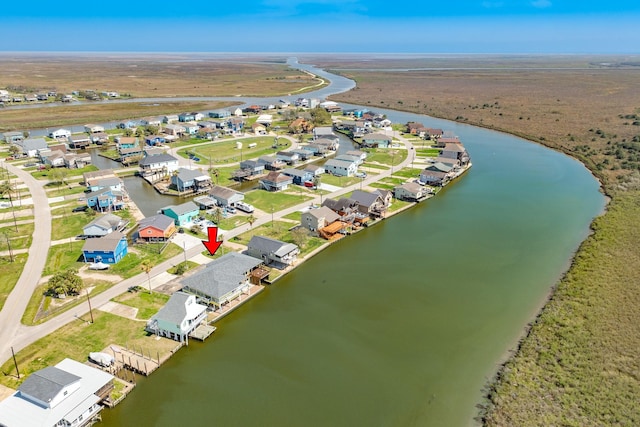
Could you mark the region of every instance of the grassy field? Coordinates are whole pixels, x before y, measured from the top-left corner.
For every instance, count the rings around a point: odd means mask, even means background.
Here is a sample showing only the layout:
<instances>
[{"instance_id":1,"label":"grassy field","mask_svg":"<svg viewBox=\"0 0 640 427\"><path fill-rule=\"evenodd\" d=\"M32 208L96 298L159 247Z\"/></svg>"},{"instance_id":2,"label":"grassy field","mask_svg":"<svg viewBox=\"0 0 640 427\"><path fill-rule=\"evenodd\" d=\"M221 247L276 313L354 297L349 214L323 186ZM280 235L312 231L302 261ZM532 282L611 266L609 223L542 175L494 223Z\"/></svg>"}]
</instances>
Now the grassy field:
<instances>
[{"instance_id":1,"label":"grassy field","mask_svg":"<svg viewBox=\"0 0 640 427\"><path fill-rule=\"evenodd\" d=\"M113 301L138 309L136 319L146 320L150 319L158 310L164 306L169 299L168 295L156 292L149 293L148 290L140 289L139 290L126 292L113 299Z\"/></svg>"},{"instance_id":2,"label":"grassy field","mask_svg":"<svg viewBox=\"0 0 640 427\"><path fill-rule=\"evenodd\" d=\"M409 59L394 63L398 68L410 63L412 67L443 68L434 70L362 72L350 70L343 73L357 80L357 90L334 96L338 101L417 112L508 132L562 151L582 161L601 181L611 200L607 213L593 223L594 234L582 245L569 271L520 344L514 355L487 385L487 400L478 414L487 426L565 425L640 425L640 367L637 356L640 345L640 296L638 285L640 234L636 229L640 203L640 91L640 72L622 63L629 58L575 57L494 58L481 56L472 58ZM353 68L389 68L389 61L367 62L325 59L321 66Z\"/></svg>"},{"instance_id":3,"label":"grassy field","mask_svg":"<svg viewBox=\"0 0 640 427\"><path fill-rule=\"evenodd\" d=\"M10 261L9 256L1 257L0 260L0 274L2 278L0 282L0 310L2 309L10 292L12 291L16 284L24 267L27 258L27 254L14 255L14 262Z\"/></svg>"},{"instance_id":4,"label":"grassy field","mask_svg":"<svg viewBox=\"0 0 640 427\"><path fill-rule=\"evenodd\" d=\"M272 147L274 141L274 137L256 137L230 141L223 141L201 144L196 146L186 147L178 151L178 154L186 158L192 153L200 159L199 163L208 165L209 161L213 164L237 163L243 160L254 158L265 155L272 155L276 152ZM290 146L291 142L282 137L278 149L284 149ZM236 142L242 142L242 149L237 149ZM247 146L254 143L257 145L252 149Z\"/></svg>"},{"instance_id":5,"label":"grassy field","mask_svg":"<svg viewBox=\"0 0 640 427\"><path fill-rule=\"evenodd\" d=\"M312 199L313 197L306 195L283 193L285 192L269 192L262 190L255 190L247 193L246 192L244 201L254 206L259 209L269 213L273 210L276 211L290 207Z\"/></svg>"}]
</instances>

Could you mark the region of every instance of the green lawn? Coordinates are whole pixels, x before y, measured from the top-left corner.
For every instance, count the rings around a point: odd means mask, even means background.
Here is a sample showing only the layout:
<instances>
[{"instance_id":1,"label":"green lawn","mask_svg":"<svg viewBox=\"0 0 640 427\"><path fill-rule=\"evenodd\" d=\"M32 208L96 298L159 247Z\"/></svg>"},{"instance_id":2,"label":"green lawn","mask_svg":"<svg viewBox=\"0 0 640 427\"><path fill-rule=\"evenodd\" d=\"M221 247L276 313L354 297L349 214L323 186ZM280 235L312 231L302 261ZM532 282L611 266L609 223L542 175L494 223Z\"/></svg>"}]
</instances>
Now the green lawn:
<instances>
[{"instance_id":1,"label":"green lawn","mask_svg":"<svg viewBox=\"0 0 640 427\"><path fill-rule=\"evenodd\" d=\"M313 197L305 195L299 195L281 192L269 192L262 190L254 190L245 194L244 202L251 204L257 208L269 213L278 211L313 199Z\"/></svg>"},{"instance_id":2,"label":"green lawn","mask_svg":"<svg viewBox=\"0 0 640 427\"><path fill-rule=\"evenodd\" d=\"M394 198L391 205L388 209L388 212L395 212L407 206L412 204L412 202L403 201L395 199Z\"/></svg>"},{"instance_id":3,"label":"green lawn","mask_svg":"<svg viewBox=\"0 0 640 427\"><path fill-rule=\"evenodd\" d=\"M417 148L415 149L416 153L416 156L423 157L438 157L440 154L442 150L441 149L433 148L426 148L420 149L422 148Z\"/></svg>"},{"instance_id":4,"label":"green lawn","mask_svg":"<svg viewBox=\"0 0 640 427\"><path fill-rule=\"evenodd\" d=\"M34 223L20 224L17 225L17 231L13 224L13 219L9 222L4 222L0 228L0 250L8 250L6 239L8 237L11 243L12 250L21 249L26 249L30 247L33 239ZM22 219L18 218L16 219L19 221Z\"/></svg>"},{"instance_id":5,"label":"green lawn","mask_svg":"<svg viewBox=\"0 0 640 427\"><path fill-rule=\"evenodd\" d=\"M147 289L140 289L136 290L131 290L120 295L111 300L131 307L138 308L137 319L148 320L164 306L169 299L169 295L156 292L149 293Z\"/></svg>"},{"instance_id":6,"label":"green lawn","mask_svg":"<svg viewBox=\"0 0 640 427\"><path fill-rule=\"evenodd\" d=\"M58 271L64 271L72 268L75 269L79 269L84 263L82 256L82 248L85 242L83 241L73 241L70 243L65 243L60 245L52 246L49 250L47 261L43 272L43 276L51 275Z\"/></svg>"},{"instance_id":7,"label":"green lawn","mask_svg":"<svg viewBox=\"0 0 640 427\"><path fill-rule=\"evenodd\" d=\"M156 246L148 245L136 245L133 249L140 254L131 251L116 264L112 265L106 272L108 273L117 274L126 279L134 276L143 272L140 266L142 261L148 259L152 265L156 265L183 252L183 249L174 244L169 244L163 252L159 254Z\"/></svg>"},{"instance_id":8,"label":"green lawn","mask_svg":"<svg viewBox=\"0 0 640 427\"><path fill-rule=\"evenodd\" d=\"M75 184L63 185L59 185L56 183L50 183L45 185L45 189L49 198L53 197L64 196L75 194L82 194L86 189L86 187Z\"/></svg>"},{"instance_id":9,"label":"green lawn","mask_svg":"<svg viewBox=\"0 0 640 427\"><path fill-rule=\"evenodd\" d=\"M260 156L274 154L276 150L272 148L274 138L270 136L262 137L250 137L237 140L209 142L202 144L190 146L179 150L178 154L185 158L189 158L189 153L192 153L200 159L199 163L204 164L220 164L240 162L241 158L244 159L256 158ZM291 144L288 139L280 138L278 150L288 148ZM238 142L242 143L242 149L238 149L236 143ZM258 144L254 147L249 149L248 144Z\"/></svg>"},{"instance_id":10,"label":"green lawn","mask_svg":"<svg viewBox=\"0 0 640 427\"><path fill-rule=\"evenodd\" d=\"M254 235L264 236L279 240L284 242L295 243L292 234L289 230L295 224L281 221L274 221L273 225L270 223L265 224L242 234L233 239L233 242L247 245L248 243ZM301 257L311 252L326 243L326 240L316 237L309 236L306 240L306 242L300 249L300 255Z\"/></svg>"},{"instance_id":11,"label":"green lawn","mask_svg":"<svg viewBox=\"0 0 640 427\"><path fill-rule=\"evenodd\" d=\"M65 212L62 217L52 219L52 233L51 240L58 240L66 238L73 237L83 234L83 227L89 223L93 218L88 216L86 213L72 213L69 207L63 208ZM57 211L56 216L63 213Z\"/></svg>"},{"instance_id":12,"label":"green lawn","mask_svg":"<svg viewBox=\"0 0 640 427\"><path fill-rule=\"evenodd\" d=\"M408 167L393 172L393 176L397 176L407 178L415 178L419 177L420 173L423 169L419 169Z\"/></svg>"},{"instance_id":13,"label":"green lawn","mask_svg":"<svg viewBox=\"0 0 640 427\"><path fill-rule=\"evenodd\" d=\"M384 164L385 165L397 165L404 161L407 156L407 150L403 149L383 149L380 148L376 149L371 149L366 151L368 152L367 159L367 163L371 163L371 162Z\"/></svg>"},{"instance_id":14,"label":"green lawn","mask_svg":"<svg viewBox=\"0 0 640 427\"><path fill-rule=\"evenodd\" d=\"M300 222L301 220L301 212L297 211L284 216L283 218L294 220Z\"/></svg>"},{"instance_id":15,"label":"green lawn","mask_svg":"<svg viewBox=\"0 0 640 427\"><path fill-rule=\"evenodd\" d=\"M2 278L0 282L0 310L1 310L9 294L15 286L22 272L28 256L27 254L18 254L14 256L14 262L10 262L10 256L0 257L0 274ZM4 251L4 247L0 246Z\"/></svg>"},{"instance_id":16,"label":"green lawn","mask_svg":"<svg viewBox=\"0 0 640 427\"><path fill-rule=\"evenodd\" d=\"M140 322L96 310L93 310L94 323L88 323L89 315L74 321L30 345L16 354L17 363L20 369L21 379L16 378L13 360L9 359L1 368L2 372L8 374L0 376L0 383L4 385L15 389L27 376L36 371L55 364L66 358L84 362L90 352L100 351L113 344L123 347L127 346L143 350L145 354L150 353L154 358L159 353L161 358L169 354L178 345L175 341L164 339L157 339L148 335L144 330L144 325Z\"/></svg>"},{"instance_id":17,"label":"green lawn","mask_svg":"<svg viewBox=\"0 0 640 427\"><path fill-rule=\"evenodd\" d=\"M336 176L328 174L324 174L322 177L322 182L327 184L336 186L341 187L345 187L350 185L355 184L361 181L361 179L356 177L346 177Z\"/></svg>"},{"instance_id":18,"label":"green lawn","mask_svg":"<svg viewBox=\"0 0 640 427\"><path fill-rule=\"evenodd\" d=\"M97 171L98 167L94 165L87 165L85 168L69 169L63 168L66 174L66 178L78 177L83 175L83 173L93 171ZM31 173L35 178L40 179L51 179L51 175L56 168L52 168L50 169L46 169L35 171Z\"/></svg>"}]
</instances>

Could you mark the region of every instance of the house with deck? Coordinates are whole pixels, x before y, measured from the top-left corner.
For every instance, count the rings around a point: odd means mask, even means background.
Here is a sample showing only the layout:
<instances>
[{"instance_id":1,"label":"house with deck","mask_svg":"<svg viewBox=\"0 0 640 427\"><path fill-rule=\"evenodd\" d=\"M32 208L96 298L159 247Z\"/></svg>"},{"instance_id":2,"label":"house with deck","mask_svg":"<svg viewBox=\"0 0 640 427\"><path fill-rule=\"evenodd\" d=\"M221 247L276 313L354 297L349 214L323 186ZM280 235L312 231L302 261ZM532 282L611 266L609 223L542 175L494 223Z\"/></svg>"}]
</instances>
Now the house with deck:
<instances>
[{"instance_id":1,"label":"house with deck","mask_svg":"<svg viewBox=\"0 0 640 427\"><path fill-rule=\"evenodd\" d=\"M264 236L254 235L249 242L246 254L263 261L265 265L279 269L284 269L294 263L300 251L297 245L290 243L284 242Z\"/></svg>"},{"instance_id":2,"label":"house with deck","mask_svg":"<svg viewBox=\"0 0 640 427\"><path fill-rule=\"evenodd\" d=\"M319 126L314 128L312 132L314 140L322 139L326 139L336 141L340 139L334 132L332 126Z\"/></svg>"},{"instance_id":3,"label":"house with deck","mask_svg":"<svg viewBox=\"0 0 640 427\"><path fill-rule=\"evenodd\" d=\"M23 133L22 132L10 131L12 132L7 132L3 133L3 135L4 141L10 144L20 142L24 140L25 138Z\"/></svg>"},{"instance_id":4,"label":"house with deck","mask_svg":"<svg viewBox=\"0 0 640 427\"><path fill-rule=\"evenodd\" d=\"M305 182L313 180L314 176L311 172L305 170L290 168L282 170L282 174L286 175L292 178L293 184L298 185L304 185Z\"/></svg>"},{"instance_id":5,"label":"house with deck","mask_svg":"<svg viewBox=\"0 0 640 427\"><path fill-rule=\"evenodd\" d=\"M161 173L167 175L171 174L179 168L179 160L170 154L163 153L161 154L146 156L139 161L139 166L143 175L149 175Z\"/></svg>"},{"instance_id":6,"label":"house with deck","mask_svg":"<svg viewBox=\"0 0 640 427\"><path fill-rule=\"evenodd\" d=\"M85 149L91 144L91 140L87 134L77 134L75 135L71 135L68 139L69 148L74 149Z\"/></svg>"},{"instance_id":7,"label":"house with deck","mask_svg":"<svg viewBox=\"0 0 640 427\"><path fill-rule=\"evenodd\" d=\"M191 295L184 292L179 291L174 293L163 307L147 322L145 330L155 335L175 340L182 343L188 341L188 335L207 319L207 306L198 303L195 295Z\"/></svg>"},{"instance_id":8,"label":"house with deck","mask_svg":"<svg viewBox=\"0 0 640 427\"><path fill-rule=\"evenodd\" d=\"M451 176L452 167L445 165L442 163L435 163L428 166L421 171L420 175L419 180L422 184L438 186L443 186L450 180Z\"/></svg>"},{"instance_id":9,"label":"house with deck","mask_svg":"<svg viewBox=\"0 0 640 427\"><path fill-rule=\"evenodd\" d=\"M28 138L26 139L20 140L13 143L13 145L17 146L20 150L20 154L33 158L38 157L40 152L48 150L49 148L44 138Z\"/></svg>"},{"instance_id":10,"label":"house with deck","mask_svg":"<svg viewBox=\"0 0 640 427\"><path fill-rule=\"evenodd\" d=\"M286 190L289 186L293 184L293 178L289 176L283 174L276 171L273 171L269 173L259 181L260 186L264 189L268 191L277 191Z\"/></svg>"},{"instance_id":11,"label":"house with deck","mask_svg":"<svg viewBox=\"0 0 640 427\"><path fill-rule=\"evenodd\" d=\"M72 169L75 168L82 168L92 163L92 161L90 153L68 153L64 155L64 159L65 167Z\"/></svg>"},{"instance_id":12,"label":"house with deck","mask_svg":"<svg viewBox=\"0 0 640 427\"><path fill-rule=\"evenodd\" d=\"M181 226L192 223L194 219L198 217L199 213L199 208L193 201L189 201L179 205L174 205L165 207L161 209L161 213L168 216L172 218L177 226Z\"/></svg>"},{"instance_id":13,"label":"house with deck","mask_svg":"<svg viewBox=\"0 0 640 427\"><path fill-rule=\"evenodd\" d=\"M167 124L163 129L163 132L167 135L176 136L174 137L179 137L185 134L186 130L184 126L180 125L171 124Z\"/></svg>"},{"instance_id":14,"label":"house with deck","mask_svg":"<svg viewBox=\"0 0 640 427\"><path fill-rule=\"evenodd\" d=\"M326 173L324 166L309 164L304 167L304 171L311 173L313 177L317 177L325 173Z\"/></svg>"},{"instance_id":15,"label":"house with deck","mask_svg":"<svg viewBox=\"0 0 640 427\"><path fill-rule=\"evenodd\" d=\"M83 258L85 263L97 263L101 262L107 264L116 264L128 253L128 245L126 236L119 231L115 231L104 236L97 238L87 239L82 249Z\"/></svg>"},{"instance_id":16,"label":"house with deck","mask_svg":"<svg viewBox=\"0 0 640 427\"><path fill-rule=\"evenodd\" d=\"M464 146L460 143L446 143L442 151L441 157L455 159L459 161L462 166L468 165L470 158Z\"/></svg>"},{"instance_id":17,"label":"house with deck","mask_svg":"<svg viewBox=\"0 0 640 427\"><path fill-rule=\"evenodd\" d=\"M265 169L271 170L273 171L281 169L285 166L285 162L273 156L262 156L257 159L258 163L263 165Z\"/></svg>"},{"instance_id":18,"label":"house with deck","mask_svg":"<svg viewBox=\"0 0 640 427\"><path fill-rule=\"evenodd\" d=\"M429 193L428 189L421 185L417 183L413 182L408 182L401 185L394 187L394 195L396 199L404 201L413 202L418 202L423 200L427 197Z\"/></svg>"},{"instance_id":19,"label":"house with deck","mask_svg":"<svg viewBox=\"0 0 640 427\"><path fill-rule=\"evenodd\" d=\"M263 173L265 169L265 164L262 163L256 160L245 160L240 163L240 170L248 172L249 176L259 175Z\"/></svg>"},{"instance_id":20,"label":"house with deck","mask_svg":"<svg viewBox=\"0 0 640 427\"><path fill-rule=\"evenodd\" d=\"M107 212L124 209L126 205L126 200L127 196L124 191L114 190L108 187L106 187L98 190L89 192L86 196L86 202L88 207L100 212Z\"/></svg>"},{"instance_id":21,"label":"house with deck","mask_svg":"<svg viewBox=\"0 0 640 427\"><path fill-rule=\"evenodd\" d=\"M383 217L385 214L388 206L383 195L377 192L369 192L361 190L355 190L349 198L357 202L359 212L368 215L373 218Z\"/></svg>"},{"instance_id":22,"label":"house with deck","mask_svg":"<svg viewBox=\"0 0 640 427\"><path fill-rule=\"evenodd\" d=\"M163 242L168 240L176 233L177 229L173 218L163 214L158 214L143 219L138 222L137 238L149 242L156 242L160 241Z\"/></svg>"},{"instance_id":23,"label":"house with deck","mask_svg":"<svg viewBox=\"0 0 640 427\"><path fill-rule=\"evenodd\" d=\"M105 128L101 125L91 124L88 124L84 125L84 131L90 134L93 133L104 132L105 130Z\"/></svg>"},{"instance_id":24,"label":"house with deck","mask_svg":"<svg viewBox=\"0 0 640 427\"><path fill-rule=\"evenodd\" d=\"M308 210L302 213L301 218L301 225L305 228L309 230L312 234L317 235L319 230L326 227L335 222L340 220L340 216L335 212L326 206L321 206L323 207Z\"/></svg>"},{"instance_id":25,"label":"house with deck","mask_svg":"<svg viewBox=\"0 0 640 427\"><path fill-rule=\"evenodd\" d=\"M49 133L49 137L55 139L67 139L71 136L71 132L69 130L60 128L62 129L57 129L52 131Z\"/></svg>"},{"instance_id":26,"label":"house with deck","mask_svg":"<svg viewBox=\"0 0 640 427\"><path fill-rule=\"evenodd\" d=\"M113 389L114 378L111 374L71 359L66 358L54 366L49 366L32 373L20 384L15 392L0 403L0 425L10 427L35 427L66 426L83 427L92 425L100 419L100 413L103 407L101 403L107 398Z\"/></svg>"},{"instance_id":27,"label":"house with deck","mask_svg":"<svg viewBox=\"0 0 640 427\"><path fill-rule=\"evenodd\" d=\"M102 169L104 170L92 171L83 173L83 182L89 190L93 191L92 188L93 186L97 185L98 181L104 178L111 178L116 177L115 172L111 169Z\"/></svg>"},{"instance_id":28,"label":"house with deck","mask_svg":"<svg viewBox=\"0 0 640 427\"><path fill-rule=\"evenodd\" d=\"M144 138L146 146L157 146L166 143L166 140L164 136L160 135L149 135Z\"/></svg>"},{"instance_id":29,"label":"house with deck","mask_svg":"<svg viewBox=\"0 0 640 427\"><path fill-rule=\"evenodd\" d=\"M190 191L195 192L203 191L211 187L211 178L208 174L198 170L193 170L185 168L179 168L176 172L171 175L171 185L180 192Z\"/></svg>"},{"instance_id":30,"label":"house with deck","mask_svg":"<svg viewBox=\"0 0 640 427\"><path fill-rule=\"evenodd\" d=\"M181 281L183 285L182 291L196 296L200 302L214 307L219 308L240 297L243 293L247 293L252 285L259 284L264 273L262 260L246 255L234 252L230 252L207 264L205 268Z\"/></svg>"}]
</instances>

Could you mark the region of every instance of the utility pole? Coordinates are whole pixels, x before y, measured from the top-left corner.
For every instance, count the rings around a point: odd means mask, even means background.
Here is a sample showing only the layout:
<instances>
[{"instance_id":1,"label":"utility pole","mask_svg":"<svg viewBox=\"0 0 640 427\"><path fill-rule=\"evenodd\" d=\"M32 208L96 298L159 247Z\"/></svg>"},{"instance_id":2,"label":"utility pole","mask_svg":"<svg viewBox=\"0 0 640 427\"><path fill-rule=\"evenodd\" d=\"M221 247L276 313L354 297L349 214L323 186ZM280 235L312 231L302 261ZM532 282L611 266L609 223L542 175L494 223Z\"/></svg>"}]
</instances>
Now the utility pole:
<instances>
[{"instance_id":1,"label":"utility pole","mask_svg":"<svg viewBox=\"0 0 640 427\"><path fill-rule=\"evenodd\" d=\"M11 347L11 350L14 363L15 366L18 379L20 379L20 375L17 362L16 359L13 347Z\"/></svg>"},{"instance_id":2,"label":"utility pole","mask_svg":"<svg viewBox=\"0 0 640 427\"><path fill-rule=\"evenodd\" d=\"M6 239L9 253L10 258L10 262L14 263L14 258L10 241L9 236L9 235L6 231L4 234Z\"/></svg>"},{"instance_id":3,"label":"utility pole","mask_svg":"<svg viewBox=\"0 0 640 427\"><path fill-rule=\"evenodd\" d=\"M86 289L87 300L88 302L90 313L91 321L92 325L94 323L94 319L93 317L91 304L89 294L88 289Z\"/></svg>"}]
</instances>

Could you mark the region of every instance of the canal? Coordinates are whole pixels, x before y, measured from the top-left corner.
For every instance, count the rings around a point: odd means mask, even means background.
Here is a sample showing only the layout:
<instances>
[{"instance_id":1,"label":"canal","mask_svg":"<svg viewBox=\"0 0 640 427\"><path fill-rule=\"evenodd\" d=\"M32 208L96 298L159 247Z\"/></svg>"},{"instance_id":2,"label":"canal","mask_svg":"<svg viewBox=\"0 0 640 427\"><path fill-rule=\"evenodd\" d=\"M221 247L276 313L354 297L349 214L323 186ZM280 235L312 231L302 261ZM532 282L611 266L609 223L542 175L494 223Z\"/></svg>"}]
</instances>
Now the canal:
<instances>
[{"instance_id":1,"label":"canal","mask_svg":"<svg viewBox=\"0 0 640 427\"><path fill-rule=\"evenodd\" d=\"M597 182L580 163L559 153L509 135L411 114L380 110L394 122L417 121L457 133L469 151L474 165L466 175L426 202L328 248L220 322L214 336L206 344L190 343L149 378L141 379L133 393L114 410L103 411L103 425L170 426L178 425L271 426L466 426L472 424L482 387L544 302L551 289L568 266L572 255L588 232L591 219L603 210L604 200Z\"/></svg>"}]
</instances>

